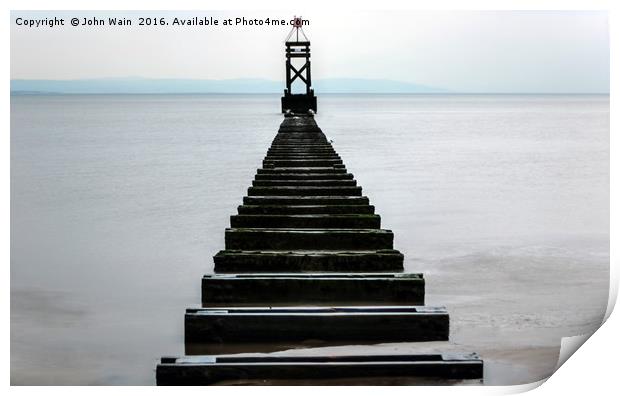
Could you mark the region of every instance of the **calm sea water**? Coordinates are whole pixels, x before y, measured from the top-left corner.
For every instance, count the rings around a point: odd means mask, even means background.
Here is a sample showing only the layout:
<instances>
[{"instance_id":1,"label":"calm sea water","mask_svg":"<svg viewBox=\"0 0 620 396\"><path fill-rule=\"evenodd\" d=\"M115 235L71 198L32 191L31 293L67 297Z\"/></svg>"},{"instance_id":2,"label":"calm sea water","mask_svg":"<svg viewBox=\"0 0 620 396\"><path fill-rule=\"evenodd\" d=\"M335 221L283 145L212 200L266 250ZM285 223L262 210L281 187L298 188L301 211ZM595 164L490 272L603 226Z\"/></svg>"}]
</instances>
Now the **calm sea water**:
<instances>
[{"instance_id":1,"label":"calm sea water","mask_svg":"<svg viewBox=\"0 0 620 396\"><path fill-rule=\"evenodd\" d=\"M242 198L281 121L278 96L157 95L17 96L11 97L11 383L16 384L154 384L154 367L159 356L183 354L183 308L200 303L200 276L212 270L211 256L223 247L224 230ZM609 264L609 96L326 95L319 98L318 121L381 215L384 227L395 231L395 247L405 253L407 269L426 273L428 303L446 305L451 313L451 341L455 345L484 355L486 383L525 383L549 375L556 363L560 337L592 331L600 324L607 303ZM377 345L376 349L409 350L416 345Z\"/></svg>"}]
</instances>

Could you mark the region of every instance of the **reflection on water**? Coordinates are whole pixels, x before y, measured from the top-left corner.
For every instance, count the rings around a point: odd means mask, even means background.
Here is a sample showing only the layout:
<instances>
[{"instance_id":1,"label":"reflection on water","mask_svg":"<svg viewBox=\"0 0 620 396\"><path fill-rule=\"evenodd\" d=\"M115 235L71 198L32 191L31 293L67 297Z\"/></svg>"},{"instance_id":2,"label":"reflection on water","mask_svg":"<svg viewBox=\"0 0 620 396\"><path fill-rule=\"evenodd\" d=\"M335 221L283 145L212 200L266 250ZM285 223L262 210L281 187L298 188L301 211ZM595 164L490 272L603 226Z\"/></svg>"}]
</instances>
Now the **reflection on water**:
<instances>
[{"instance_id":1,"label":"reflection on water","mask_svg":"<svg viewBox=\"0 0 620 396\"><path fill-rule=\"evenodd\" d=\"M133 96L24 96L11 98L11 376L12 384L154 384L154 368L160 356L183 353L183 308L200 305L200 278L212 269L211 256L223 247L224 230L253 177L281 121L278 96L141 95ZM428 304L446 305L451 315L451 349L478 352L485 360L485 384L530 382L548 375L556 364L560 338L596 329L607 304L609 260L609 105L608 96L493 96L321 95L318 122L381 215L384 227L395 231L395 247L404 253L408 272L425 272ZM281 347L312 354L362 349L367 353L404 353L432 347L431 343L336 346L313 343ZM378 379L364 379L364 383L383 383Z\"/></svg>"},{"instance_id":2,"label":"reflection on water","mask_svg":"<svg viewBox=\"0 0 620 396\"><path fill-rule=\"evenodd\" d=\"M298 342L291 341L287 342L274 342L266 343L250 342L236 343L232 342L218 343L185 343L185 355L210 355L231 354L254 353L267 353L291 350L303 351L306 354L311 354L311 351L305 349L345 345L352 346L366 346L376 345L377 343L360 344L360 340L346 341L347 340L328 342L330 341L314 340L311 339Z\"/></svg>"}]
</instances>

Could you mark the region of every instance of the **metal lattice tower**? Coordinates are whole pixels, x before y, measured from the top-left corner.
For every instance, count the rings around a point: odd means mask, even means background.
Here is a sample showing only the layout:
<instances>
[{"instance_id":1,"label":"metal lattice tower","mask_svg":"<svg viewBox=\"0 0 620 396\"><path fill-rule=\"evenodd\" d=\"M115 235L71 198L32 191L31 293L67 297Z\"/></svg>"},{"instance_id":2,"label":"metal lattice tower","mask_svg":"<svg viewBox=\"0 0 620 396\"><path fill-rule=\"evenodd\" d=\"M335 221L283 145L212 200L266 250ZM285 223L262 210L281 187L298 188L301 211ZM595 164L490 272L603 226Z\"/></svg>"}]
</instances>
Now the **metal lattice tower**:
<instances>
[{"instance_id":1,"label":"metal lattice tower","mask_svg":"<svg viewBox=\"0 0 620 396\"><path fill-rule=\"evenodd\" d=\"M317 101L312 88L310 53L310 42L302 29L303 21L301 17L294 17L294 24L285 41L286 69L286 87L282 101L282 113L289 111L295 113L306 113L310 110L317 112ZM293 83L298 79L305 84L305 93L294 94L292 89Z\"/></svg>"}]
</instances>

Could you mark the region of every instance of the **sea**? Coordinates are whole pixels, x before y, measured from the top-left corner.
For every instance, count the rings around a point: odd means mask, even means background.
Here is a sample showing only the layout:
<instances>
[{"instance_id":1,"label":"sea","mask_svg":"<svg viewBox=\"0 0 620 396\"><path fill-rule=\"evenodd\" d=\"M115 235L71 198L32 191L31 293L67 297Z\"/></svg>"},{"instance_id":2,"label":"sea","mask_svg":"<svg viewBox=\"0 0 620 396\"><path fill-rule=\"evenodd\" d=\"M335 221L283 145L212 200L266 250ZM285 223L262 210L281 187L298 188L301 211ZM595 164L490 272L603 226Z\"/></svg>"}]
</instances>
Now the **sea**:
<instances>
[{"instance_id":1,"label":"sea","mask_svg":"<svg viewBox=\"0 0 620 396\"><path fill-rule=\"evenodd\" d=\"M158 358L183 354L183 316L185 308L200 305L200 277L213 271L212 256L224 247L224 231L246 192L283 118L278 95L12 95L11 100L11 383L15 385L153 385ZM451 314L450 349L478 352L485 361L485 384L521 384L548 377L557 365L561 338L596 331L606 313L609 289L610 96L606 95L319 95L317 121L381 216L382 227L395 231L395 248L404 253L406 270L426 274L427 304L446 306ZM323 350L416 351L417 344L382 344L369 346L327 347Z\"/></svg>"}]
</instances>

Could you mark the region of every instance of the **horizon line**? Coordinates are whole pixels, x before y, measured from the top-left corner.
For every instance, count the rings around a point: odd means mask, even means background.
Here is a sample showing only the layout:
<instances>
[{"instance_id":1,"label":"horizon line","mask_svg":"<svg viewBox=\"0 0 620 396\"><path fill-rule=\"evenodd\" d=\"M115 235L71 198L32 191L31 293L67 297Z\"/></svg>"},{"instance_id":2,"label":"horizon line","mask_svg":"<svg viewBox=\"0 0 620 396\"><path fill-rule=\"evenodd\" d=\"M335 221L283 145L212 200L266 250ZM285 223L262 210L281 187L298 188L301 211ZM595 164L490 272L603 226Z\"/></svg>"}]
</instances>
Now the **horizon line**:
<instances>
[{"instance_id":1,"label":"horizon line","mask_svg":"<svg viewBox=\"0 0 620 396\"><path fill-rule=\"evenodd\" d=\"M239 77L222 79L206 78L154 77L126 76L122 77L97 77L62 79L28 78L10 78L11 87L10 94L90 94L97 95L110 94L114 95L169 94L280 94L284 87L282 80L253 77ZM458 90L421 83L385 78L353 77L327 77L314 80L317 87L325 94L457 94L520 95L610 95L610 86L603 90L569 91L548 91L540 90L526 91L500 90L496 91L482 90ZM196 86L194 91L185 87L177 87L169 84L176 82L183 84L193 81L203 83L214 83L220 86ZM249 86L245 88L237 85L244 81L248 82ZM356 81L361 84L357 89L349 84ZM111 83L110 87L100 86L107 81ZM221 86L227 83L234 83L231 87ZM282 90L273 85L282 83ZM318 85L327 84L322 90ZM124 87L117 84L129 84ZM150 83L157 84L151 87ZM159 86L163 83L168 85Z\"/></svg>"},{"instance_id":2,"label":"horizon line","mask_svg":"<svg viewBox=\"0 0 620 396\"><path fill-rule=\"evenodd\" d=\"M11 90L9 94L19 96L44 96L63 95L67 96L74 95L169 95L268 95L281 95L281 93L271 92L59 92L16 90ZM609 96L611 92L474 92L454 92L450 91L440 92L350 92L316 92L316 94L327 95L352 95L356 94L367 95L430 95L434 96L449 95L554 95L558 96L563 95L605 95Z\"/></svg>"}]
</instances>

